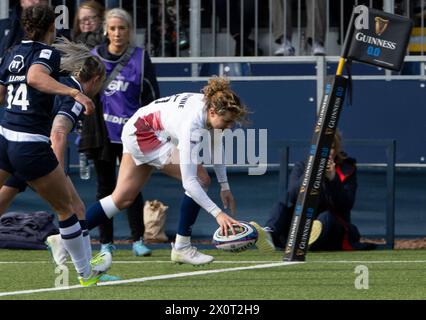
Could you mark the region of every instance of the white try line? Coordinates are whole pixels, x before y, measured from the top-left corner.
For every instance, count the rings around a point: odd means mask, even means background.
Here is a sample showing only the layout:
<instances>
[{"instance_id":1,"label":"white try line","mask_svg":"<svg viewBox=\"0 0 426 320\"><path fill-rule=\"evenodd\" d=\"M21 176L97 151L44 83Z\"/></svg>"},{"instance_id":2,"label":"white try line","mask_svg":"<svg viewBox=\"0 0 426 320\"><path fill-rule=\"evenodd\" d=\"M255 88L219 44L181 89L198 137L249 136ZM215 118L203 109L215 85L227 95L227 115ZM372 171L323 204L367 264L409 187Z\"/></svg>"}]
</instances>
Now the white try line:
<instances>
[{"instance_id":1,"label":"white try line","mask_svg":"<svg viewBox=\"0 0 426 320\"><path fill-rule=\"evenodd\" d=\"M147 277L105 282L98 283L97 287L98 286L107 286L123 284L143 282L169 279L186 277L202 275L218 273L238 271L258 269L278 267L299 264L304 262L274 262L276 263L265 264L243 267L239 267L223 269L208 270L164 275ZM74 286L49 288L28 290L9 292L0 292L0 297L18 295L39 293L61 291L83 288L81 285L76 285Z\"/></svg>"},{"instance_id":2,"label":"white try line","mask_svg":"<svg viewBox=\"0 0 426 320\"><path fill-rule=\"evenodd\" d=\"M276 263L282 261L272 260L243 260L239 261L229 260L216 260L212 262L215 264L246 264L269 263ZM156 264L160 263L169 264L174 264L170 259L168 260L129 260L113 261L113 264ZM5 264L41 264L54 263L51 261L45 261L39 260L41 261L0 261L0 265ZM71 260L66 263L72 265Z\"/></svg>"},{"instance_id":3,"label":"white try line","mask_svg":"<svg viewBox=\"0 0 426 320\"><path fill-rule=\"evenodd\" d=\"M308 263L321 263L330 264L334 263L339 264L353 264L357 263L368 264L403 264L418 263L423 264L421 263L426 263L426 260L335 260L337 261L329 260L318 260L316 261L305 261Z\"/></svg>"},{"instance_id":4,"label":"white try line","mask_svg":"<svg viewBox=\"0 0 426 320\"><path fill-rule=\"evenodd\" d=\"M422 263L426 263L426 260L307 260L306 263L318 263L331 264L335 263L340 264L352 264L356 263L373 264L399 264ZM214 264L261 264L276 263L281 262L276 260L240 260L242 261L234 260L216 260L212 263ZM113 264L157 264L161 263L168 264L173 264L173 262L169 260L123 260L115 261L114 259ZM54 262L50 261L43 261L0 261L0 265L5 264L50 264ZM70 261L66 263L72 265Z\"/></svg>"}]
</instances>

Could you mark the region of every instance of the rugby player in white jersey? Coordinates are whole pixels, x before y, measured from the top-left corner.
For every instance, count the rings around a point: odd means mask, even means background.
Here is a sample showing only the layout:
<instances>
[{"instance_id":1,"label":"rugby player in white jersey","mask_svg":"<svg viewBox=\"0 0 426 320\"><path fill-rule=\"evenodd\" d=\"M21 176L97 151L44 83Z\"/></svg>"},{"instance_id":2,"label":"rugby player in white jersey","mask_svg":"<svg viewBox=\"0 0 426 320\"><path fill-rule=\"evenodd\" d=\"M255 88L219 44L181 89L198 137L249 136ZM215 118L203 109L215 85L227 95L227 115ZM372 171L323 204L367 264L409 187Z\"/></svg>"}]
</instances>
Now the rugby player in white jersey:
<instances>
[{"instance_id":1,"label":"rugby player in white jersey","mask_svg":"<svg viewBox=\"0 0 426 320\"><path fill-rule=\"evenodd\" d=\"M200 144L200 137L209 130L233 128L237 122L243 122L247 114L247 110L238 97L230 88L229 81L216 77L209 80L201 93L182 93L157 100L138 110L127 122L122 133L123 157L120 167L117 185L112 195L105 197L88 208L86 216L89 229L93 228L129 206L148 180L155 168L170 176L182 180L185 193L181 206L178 230L175 242L172 246L171 260L178 263L186 263L195 265L206 264L213 261L213 257L199 252L191 243L192 227L197 218L200 208L204 209L214 217L224 233L233 230L232 225L239 223L227 214L215 203L210 199L206 192L210 181L207 171L193 156ZM225 164L214 164L214 169L221 188L220 194L224 207L235 213L235 201L228 185Z\"/></svg>"}]
</instances>

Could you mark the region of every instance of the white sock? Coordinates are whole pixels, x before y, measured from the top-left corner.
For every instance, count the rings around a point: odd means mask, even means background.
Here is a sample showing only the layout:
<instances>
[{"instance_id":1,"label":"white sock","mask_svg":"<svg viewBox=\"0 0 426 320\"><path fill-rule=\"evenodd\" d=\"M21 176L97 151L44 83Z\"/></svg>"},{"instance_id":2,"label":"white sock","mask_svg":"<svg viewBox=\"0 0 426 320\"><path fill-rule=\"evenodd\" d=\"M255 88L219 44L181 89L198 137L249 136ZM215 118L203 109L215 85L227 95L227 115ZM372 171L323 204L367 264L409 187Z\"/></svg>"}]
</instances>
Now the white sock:
<instances>
[{"instance_id":1,"label":"white sock","mask_svg":"<svg viewBox=\"0 0 426 320\"><path fill-rule=\"evenodd\" d=\"M121 211L118 209L114 203L113 198L112 200L112 195L110 195L100 200L100 203L104 211L106 216L111 219L114 216Z\"/></svg>"},{"instance_id":2,"label":"white sock","mask_svg":"<svg viewBox=\"0 0 426 320\"><path fill-rule=\"evenodd\" d=\"M189 236L182 236L178 234L176 236L175 245L174 245L177 250L180 250L190 246L191 244L191 237Z\"/></svg>"},{"instance_id":3,"label":"white sock","mask_svg":"<svg viewBox=\"0 0 426 320\"><path fill-rule=\"evenodd\" d=\"M84 241L84 247L86 254L87 259L90 261L92 257L92 250L91 245L90 234L87 225L87 221L85 220L79 220L82 231L83 243Z\"/></svg>"},{"instance_id":4,"label":"white sock","mask_svg":"<svg viewBox=\"0 0 426 320\"><path fill-rule=\"evenodd\" d=\"M84 247L85 249L86 258L90 261L92 257L92 251L91 244L90 235L88 230L82 230L83 241L85 245Z\"/></svg>"},{"instance_id":5,"label":"white sock","mask_svg":"<svg viewBox=\"0 0 426 320\"><path fill-rule=\"evenodd\" d=\"M64 221L59 221L59 229L62 239L65 248L70 255L77 272L85 277L89 276L91 269L90 262L87 258L85 247L86 247L83 238L80 224L75 214Z\"/></svg>"}]
</instances>

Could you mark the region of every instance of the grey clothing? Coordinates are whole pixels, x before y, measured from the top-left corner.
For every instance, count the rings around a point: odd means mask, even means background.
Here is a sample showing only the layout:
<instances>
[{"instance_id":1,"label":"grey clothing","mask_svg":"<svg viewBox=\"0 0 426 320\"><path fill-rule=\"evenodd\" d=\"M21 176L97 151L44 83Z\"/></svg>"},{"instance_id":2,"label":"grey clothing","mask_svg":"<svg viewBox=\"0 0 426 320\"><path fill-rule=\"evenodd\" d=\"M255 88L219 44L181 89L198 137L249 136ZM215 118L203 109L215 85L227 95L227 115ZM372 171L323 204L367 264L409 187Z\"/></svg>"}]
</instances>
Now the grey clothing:
<instances>
[{"instance_id":1,"label":"grey clothing","mask_svg":"<svg viewBox=\"0 0 426 320\"><path fill-rule=\"evenodd\" d=\"M272 30L275 41L279 42L285 33L287 38L290 42L291 41L293 30L293 24L292 5L298 5L292 0L272 0ZM314 39L314 41L325 42L326 22L326 0L305 0L306 2L307 19L306 34L306 39ZM298 17L294 17L296 22L297 18Z\"/></svg>"}]
</instances>

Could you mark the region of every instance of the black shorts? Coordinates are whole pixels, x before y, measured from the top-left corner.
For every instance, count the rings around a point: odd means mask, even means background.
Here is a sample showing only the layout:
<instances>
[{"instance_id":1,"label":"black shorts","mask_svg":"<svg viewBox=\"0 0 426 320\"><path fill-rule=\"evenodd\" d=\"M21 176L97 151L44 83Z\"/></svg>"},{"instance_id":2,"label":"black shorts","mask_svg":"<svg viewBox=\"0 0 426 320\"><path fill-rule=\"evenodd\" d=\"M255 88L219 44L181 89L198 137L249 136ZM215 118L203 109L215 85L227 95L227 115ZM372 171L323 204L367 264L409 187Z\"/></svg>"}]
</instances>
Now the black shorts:
<instances>
[{"instance_id":1,"label":"black shorts","mask_svg":"<svg viewBox=\"0 0 426 320\"><path fill-rule=\"evenodd\" d=\"M0 168L12 174L17 178L23 181L31 181L41 177L45 176L54 170L59 164L53 151L49 143L45 142L18 142L6 140L4 136L0 135Z\"/></svg>"}]
</instances>

